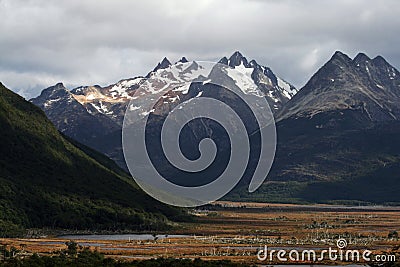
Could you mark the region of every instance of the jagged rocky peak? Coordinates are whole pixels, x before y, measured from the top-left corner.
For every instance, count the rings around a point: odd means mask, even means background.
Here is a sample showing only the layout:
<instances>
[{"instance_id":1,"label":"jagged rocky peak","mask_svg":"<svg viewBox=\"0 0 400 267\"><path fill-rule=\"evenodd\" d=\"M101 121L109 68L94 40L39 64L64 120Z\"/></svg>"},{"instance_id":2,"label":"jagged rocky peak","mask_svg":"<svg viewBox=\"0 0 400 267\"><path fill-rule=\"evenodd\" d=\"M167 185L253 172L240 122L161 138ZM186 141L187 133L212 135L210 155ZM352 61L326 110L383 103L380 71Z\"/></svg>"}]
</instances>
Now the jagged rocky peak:
<instances>
[{"instance_id":1,"label":"jagged rocky peak","mask_svg":"<svg viewBox=\"0 0 400 267\"><path fill-rule=\"evenodd\" d=\"M162 61L158 63L156 67L150 72L146 75L146 78L149 78L152 73L156 72L161 69L165 69L171 66L172 64L168 59L167 57L164 57Z\"/></svg>"},{"instance_id":2,"label":"jagged rocky peak","mask_svg":"<svg viewBox=\"0 0 400 267\"><path fill-rule=\"evenodd\" d=\"M362 53L358 53L354 59L353 58L353 62L357 64L361 63L365 63L371 61L371 57L370 59L366 54Z\"/></svg>"},{"instance_id":3,"label":"jagged rocky peak","mask_svg":"<svg viewBox=\"0 0 400 267\"><path fill-rule=\"evenodd\" d=\"M354 59L353 61L358 70L366 75L370 76L374 83L380 85L377 87L382 87L386 83L391 80L393 82L398 83L397 79L400 74L397 69L388 63L383 57L379 55L372 59L363 53L359 53Z\"/></svg>"},{"instance_id":4,"label":"jagged rocky peak","mask_svg":"<svg viewBox=\"0 0 400 267\"><path fill-rule=\"evenodd\" d=\"M187 63L188 61L186 57L182 57L177 63Z\"/></svg>"},{"instance_id":5,"label":"jagged rocky peak","mask_svg":"<svg viewBox=\"0 0 400 267\"><path fill-rule=\"evenodd\" d=\"M198 70L199 68L199 64L195 61L193 61L185 70L185 72L190 72L194 70Z\"/></svg>"},{"instance_id":6,"label":"jagged rocky peak","mask_svg":"<svg viewBox=\"0 0 400 267\"><path fill-rule=\"evenodd\" d=\"M376 56L372 61L376 64L379 65L386 65L390 64L381 56L380 55Z\"/></svg>"},{"instance_id":7,"label":"jagged rocky peak","mask_svg":"<svg viewBox=\"0 0 400 267\"><path fill-rule=\"evenodd\" d=\"M332 64L341 66L348 65L352 63L352 59L347 55L340 51L336 51L331 58L327 63L328 64Z\"/></svg>"},{"instance_id":8,"label":"jagged rocky peak","mask_svg":"<svg viewBox=\"0 0 400 267\"><path fill-rule=\"evenodd\" d=\"M54 85L49 87L46 89L44 90L55 90L53 91L60 90L67 90L63 83L62 82L58 82L58 83Z\"/></svg>"},{"instance_id":9,"label":"jagged rocky peak","mask_svg":"<svg viewBox=\"0 0 400 267\"><path fill-rule=\"evenodd\" d=\"M352 68L353 67L358 67L358 68L362 67L365 69L366 66L373 67L377 67L379 68L384 67L392 69L394 69L383 57L379 55L372 59L366 54L362 52L359 53L352 59L347 55L339 51L336 51L334 55L332 57L327 63L328 64L334 64L343 67L347 66Z\"/></svg>"},{"instance_id":10,"label":"jagged rocky peak","mask_svg":"<svg viewBox=\"0 0 400 267\"><path fill-rule=\"evenodd\" d=\"M347 55L339 51L336 51L329 61L319 70L323 70L326 68L332 67L332 65L340 68L341 72L346 71L346 67L352 69L355 67L364 71L369 67L381 67L385 66L388 67L392 67L382 56L378 56L372 59L364 53L360 52L352 59Z\"/></svg>"},{"instance_id":11,"label":"jagged rocky peak","mask_svg":"<svg viewBox=\"0 0 400 267\"><path fill-rule=\"evenodd\" d=\"M322 114L322 112L327 112L346 111L356 115L364 121L386 121L400 118L400 94L399 90L400 83L397 70L389 64L381 57L377 57L372 59L363 53L360 53L352 59L341 52L336 52L328 62L315 73L309 81L299 92L278 114L279 120L291 117L308 117L312 118L315 114Z\"/></svg>"},{"instance_id":12,"label":"jagged rocky peak","mask_svg":"<svg viewBox=\"0 0 400 267\"><path fill-rule=\"evenodd\" d=\"M224 57L220 59L218 63L226 65L228 65L229 61L227 57L224 56Z\"/></svg>"},{"instance_id":13,"label":"jagged rocky peak","mask_svg":"<svg viewBox=\"0 0 400 267\"><path fill-rule=\"evenodd\" d=\"M250 66L255 68L261 66L255 61L257 60L252 59L249 63Z\"/></svg>"},{"instance_id":14,"label":"jagged rocky peak","mask_svg":"<svg viewBox=\"0 0 400 267\"><path fill-rule=\"evenodd\" d=\"M315 87L321 88L320 93L333 86L333 84L336 88L338 84L350 79L349 76L351 76L351 70L353 70L355 65L352 59L347 55L340 51L336 51L328 61L314 74L300 92L304 94L310 90ZM314 93L318 92L313 89Z\"/></svg>"},{"instance_id":15,"label":"jagged rocky peak","mask_svg":"<svg viewBox=\"0 0 400 267\"><path fill-rule=\"evenodd\" d=\"M55 86L54 84L54 87L59 88L65 88L64 84L62 82L58 82Z\"/></svg>"},{"instance_id":16,"label":"jagged rocky peak","mask_svg":"<svg viewBox=\"0 0 400 267\"><path fill-rule=\"evenodd\" d=\"M42 91L40 97L42 98L44 97L50 99L62 96L62 95L66 95L70 94L68 90L61 81L55 85L47 88Z\"/></svg>"},{"instance_id":17,"label":"jagged rocky peak","mask_svg":"<svg viewBox=\"0 0 400 267\"><path fill-rule=\"evenodd\" d=\"M373 63L370 57L363 53L359 53L354 57L353 62L353 64L358 70L363 72L369 75L369 69L372 68Z\"/></svg>"},{"instance_id":18,"label":"jagged rocky peak","mask_svg":"<svg viewBox=\"0 0 400 267\"><path fill-rule=\"evenodd\" d=\"M167 68L172 65L170 61L165 57L164 57L162 61L159 63L158 64L156 67L155 71L159 69L163 69Z\"/></svg>"},{"instance_id":19,"label":"jagged rocky peak","mask_svg":"<svg viewBox=\"0 0 400 267\"><path fill-rule=\"evenodd\" d=\"M57 83L56 85L52 86L49 87L43 90L39 96L30 100L31 102L40 107L43 109L49 108L50 109L53 107L60 105L67 105L67 103L75 102L74 101L73 96L71 92L65 87L63 83Z\"/></svg>"},{"instance_id":20,"label":"jagged rocky peak","mask_svg":"<svg viewBox=\"0 0 400 267\"><path fill-rule=\"evenodd\" d=\"M376 66L389 69L392 71L393 71L397 72L396 68L395 68L382 57L382 56L379 55L377 56L370 61Z\"/></svg>"},{"instance_id":21,"label":"jagged rocky peak","mask_svg":"<svg viewBox=\"0 0 400 267\"><path fill-rule=\"evenodd\" d=\"M349 61L351 61L351 58L346 54L338 50L333 53L335 54L333 54L331 59L341 59Z\"/></svg>"},{"instance_id":22,"label":"jagged rocky peak","mask_svg":"<svg viewBox=\"0 0 400 267\"><path fill-rule=\"evenodd\" d=\"M250 66L249 65L247 60L239 51L235 51L229 59L228 64L230 67L234 67L238 66L242 64L246 67Z\"/></svg>"},{"instance_id":23,"label":"jagged rocky peak","mask_svg":"<svg viewBox=\"0 0 400 267\"><path fill-rule=\"evenodd\" d=\"M400 76L400 72L383 58L382 56L377 56L372 60L373 64L383 70L382 75L383 75L394 81L398 80Z\"/></svg>"},{"instance_id":24,"label":"jagged rocky peak","mask_svg":"<svg viewBox=\"0 0 400 267\"><path fill-rule=\"evenodd\" d=\"M230 67L234 68L241 65L245 66L247 68L255 68L260 67L254 59L249 62L247 59L241 52L237 51L236 50L229 58L229 60L225 55L224 57L220 59L218 63L222 64L227 65Z\"/></svg>"}]
</instances>

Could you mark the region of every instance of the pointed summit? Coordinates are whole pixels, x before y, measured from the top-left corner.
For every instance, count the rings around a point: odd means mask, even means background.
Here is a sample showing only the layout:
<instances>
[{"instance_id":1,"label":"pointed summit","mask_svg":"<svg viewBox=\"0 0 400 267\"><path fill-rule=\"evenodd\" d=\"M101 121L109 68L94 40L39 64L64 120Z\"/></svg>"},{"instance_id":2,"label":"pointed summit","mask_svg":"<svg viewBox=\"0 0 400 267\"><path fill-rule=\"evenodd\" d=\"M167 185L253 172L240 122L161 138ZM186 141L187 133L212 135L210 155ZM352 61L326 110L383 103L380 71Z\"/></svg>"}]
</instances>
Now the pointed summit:
<instances>
[{"instance_id":1,"label":"pointed summit","mask_svg":"<svg viewBox=\"0 0 400 267\"><path fill-rule=\"evenodd\" d=\"M71 92L63 85L64 84L60 82L55 85L42 90L41 94L37 97L30 100L30 101L34 102L35 101L38 103L45 102L49 100L62 99L69 99L73 96L71 96ZM36 103L33 104L37 105Z\"/></svg>"},{"instance_id":2,"label":"pointed summit","mask_svg":"<svg viewBox=\"0 0 400 267\"><path fill-rule=\"evenodd\" d=\"M160 69L165 69L172 65L170 61L165 57L164 57L161 62L159 62L155 68L154 68L152 72L155 72Z\"/></svg>"},{"instance_id":3,"label":"pointed summit","mask_svg":"<svg viewBox=\"0 0 400 267\"><path fill-rule=\"evenodd\" d=\"M229 61L227 57L224 56L224 57L220 59L218 63L226 65L228 65Z\"/></svg>"},{"instance_id":4,"label":"pointed summit","mask_svg":"<svg viewBox=\"0 0 400 267\"><path fill-rule=\"evenodd\" d=\"M158 64L154 71L158 70L159 69L164 69L169 67L170 65L171 67L171 63L165 56L162 61L159 63Z\"/></svg>"},{"instance_id":5,"label":"pointed summit","mask_svg":"<svg viewBox=\"0 0 400 267\"><path fill-rule=\"evenodd\" d=\"M372 60L373 64L382 68L386 67L387 68L391 69L393 73L394 71L396 69L381 56L379 55L377 56L373 59Z\"/></svg>"},{"instance_id":6,"label":"pointed summit","mask_svg":"<svg viewBox=\"0 0 400 267\"><path fill-rule=\"evenodd\" d=\"M257 60L252 59L249 63L250 66L255 68L256 67L260 66L259 65L256 61Z\"/></svg>"},{"instance_id":7,"label":"pointed summit","mask_svg":"<svg viewBox=\"0 0 400 267\"><path fill-rule=\"evenodd\" d=\"M65 88L64 84L62 82L58 82L54 87L59 88Z\"/></svg>"},{"instance_id":8,"label":"pointed summit","mask_svg":"<svg viewBox=\"0 0 400 267\"><path fill-rule=\"evenodd\" d=\"M362 53L358 53L356 57L353 60L353 62L357 64L362 63L364 63L368 61L371 61L371 57L370 59L366 54Z\"/></svg>"},{"instance_id":9,"label":"pointed summit","mask_svg":"<svg viewBox=\"0 0 400 267\"><path fill-rule=\"evenodd\" d=\"M310 84L310 82L315 83L319 83L321 78L325 79L329 76L335 76L340 75L347 72L347 70L352 69L354 65L352 60L349 56L345 54L340 51L336 51L328 61L313 75L309 81ZM333 78L335 77L330 77Z\"/></svg>"},{"instance_id":10,"label":"pointed summit","mask_svg":"<svg viewBox=\"0 0 400 267\"><path fill-rule=\"evenodd\" d=\"M182 57L178 62L182 63L186 63L189 61L185 58L187 57Z\"/></svg>"},{"instance_id":11,"label":"pointed summit","mask_svg":"<svg viewBox=\"0 0 400 267\"><path fill-rule=\"evenodd\" d=\"M348 63L352 61L352 60L349 56L345 54L340 51L336 51L328 62L332 62L337 61L345 63Z\"/></svg>"},{"instance_id":12,"label":"pointed summit","mask_svg":"<svg viewBox=\"0 0 400 267\"><path fill-rule=\"evenodd\" d=\"M67 89L62 82L58 82L58 83L43 90L44 91L50 92L61 91L68 91Z\"/></svg>"},{"instance_id":13,"label":"pointed summit","mask_svg":"<svg viewBox=\"0 0 400 267\"><path fill-rule=\"evenodd\" d=\"M304 87L305 89L312 88L317 84L321 84L331 80L338 80L339 76L346 76L353 67L354 65L352 59L348 56L340 51L336 51L328 61L312 76L308 82Z\"/></svg>"},{"instance_id":14,"label":"pointed summit","mask_svg":"<svg viewBox=\"0 0 400 267\"><path fill-rule=\"evenodd\" d=\"M246 58L238 51L237 51L233 53L233 54L229 59L229 64L227 64L231 67L235 67L238 66L242 64L247 67L248 66L248 62Z\"/></svg>"},{"instance_id":15,"label":"pointed summit","mask_svg":"<svg viewBox=\"0 0 400 267\"><path fill-rule=\"evenodd\" d=\"M47 97L51 99L54 98L70 94L70 93L67 88L66 88L62 82L60 82L55 85L47 88L42 91L40 96L43 97Z\"/></svg>"},{"instance_id":16,"label":"pointed summit","mask_svg":"<svg viewBox=\"0 0 400 267\"><path fill-rule=\"evenodd\" d=\"M244 57L240 51L236 51L232 54L231 58L234 57L243 58Z\"/></svg>"},{"instance_id":17,"label":"pointed summit","mask_svg":"<svg viewBox=\"0 0 400 267\"><path fill-rule=\"evenodd\" d=\"M168 57L164 57L162 61L158 63L156 67L144 77L149 78L152 73L157 71L161 69L165 69L171 66L172 65L170 61L166 58Z\"/></svg>"},{"instance_id":18,"label":"pointed summit","mask_svg":"<svg viewBox=\"0 0 400 267\"><path fill-rule=\"evenodd\" d=\"M389 64L388 63L382 56L379 55L375 57L372 61L375 63L385 63Z\"/></svg>"}]
</instances>

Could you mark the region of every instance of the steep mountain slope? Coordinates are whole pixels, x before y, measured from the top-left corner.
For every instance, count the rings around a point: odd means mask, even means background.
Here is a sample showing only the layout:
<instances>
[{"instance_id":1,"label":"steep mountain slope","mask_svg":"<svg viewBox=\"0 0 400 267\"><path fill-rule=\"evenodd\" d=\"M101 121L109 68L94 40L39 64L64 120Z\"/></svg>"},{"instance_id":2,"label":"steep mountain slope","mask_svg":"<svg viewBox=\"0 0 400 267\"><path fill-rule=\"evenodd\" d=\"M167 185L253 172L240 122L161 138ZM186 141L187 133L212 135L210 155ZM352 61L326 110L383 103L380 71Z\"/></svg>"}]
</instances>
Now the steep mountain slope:
<instances>
[{"instance_id":1,"label":"steep mountain slope","mask_svg":"<svg viewBox=\"0 0 400 267\"><path fill-rule=\"evenodd\" d=\"M138 88L147 81L151 81L152 87L157 90L165 86L171 88L170 97L163 102L164 110L169 110L173 106L177 104L177 100L187 93L189 86L185 83L201 76L207 75L202 67L201 62L189 61L184 57L173 65L166 57L150 72L144 77L139 77L122 80L116 83L105 87L95 86L82 86L69 91L61 84L43 90L40 96L30 101L41 108L60 131L84 144L105 154L114 160L121 167L126 168L121 146L121 131L124 115L130 100L134 99L138 102L154 92L148 92L144 95L136 93ZM261 66L254 60L249 61L239 52L235 52L228 60L225 56L220 62L236 70L221 74L234 81L242 90L251 93L252 89L258 88L263 92L273 111L278 111L297 91L293 86L278 77L267 67ZM141 108L136 105L129 108Z\"/></svg>"},{"instance_id":2,"label":"steep mountain slope","mask_svg":"<svg viewBox=\"0 0 400 267\"><path fill-rule=\"evenodd\" d=\"M57 129L66 135L115 159L120 166L124 166L124 162L121 158L122 151L119 144L121 143L121 127L113 120L102 113L96 111L100 107L106 108L102 104L101 99L86 106L80 104L87 102L80 93L84 89L75 88L75 94L66 89L61 82L42 91L41 95L31 100L31 102L45 111L48 118L56 125ZM85 89L95 95L100 95L97 91L101 87L94 86Z\"/></svg>"},{"instance_id":3,"label":"steep mountain slope","mask_svg":"<svg viewBox=\"0 0 400 267\"><path fill-rule=\"evenodd\" d=\"M360 53L353 60L340 52L336 53L285 106L279 113L277 122L278 144L274 165L265 185L253 195L240 192L230 198L237 198L239 194L244 198L263 200L313 202L336 202L359 203L365 202L382 203L400 203L399 191L400 185L400 73L380 56L372 59Z\"/></svg>"},{"instance_id":4,"label":"steep mountain slope","mask_svg":"<svg viewBox=\"0 0 400 267\"><path fill-rule=\"evenodd\" d=\"M124 229L136 230L145 229L161 229L168 226L168 218L177 219L185 217L182 211L162 204L149 197L137 187L129 177L109 164L104 158L99 160L108 166L107 168L62 137L40 109L4 87L0 83L0 123L1 127L0 158L0 236L20 234L23 228L56 228L105 230ZM96 157L96 152L91 152L92 156Z\"/></svg>"},{"instance_id":5,"label":"steep mountain slope","mask_svg":"<svg viewBox=\"0 0 400 267\"><path fill-rule=\"evenodd\" d=\"M362 53L358 54L352 61L347 55L337 51L333 56L310 80L302 89L278 114L278 121L290 117L312 117L321 112L340 110L347 110L356 111L367 116L369 121L380 121L397 120L400 116L400 81L399 77L400 73L392 66L385 61L381 56L371 59Z\"/></svg>"}]
</instances>

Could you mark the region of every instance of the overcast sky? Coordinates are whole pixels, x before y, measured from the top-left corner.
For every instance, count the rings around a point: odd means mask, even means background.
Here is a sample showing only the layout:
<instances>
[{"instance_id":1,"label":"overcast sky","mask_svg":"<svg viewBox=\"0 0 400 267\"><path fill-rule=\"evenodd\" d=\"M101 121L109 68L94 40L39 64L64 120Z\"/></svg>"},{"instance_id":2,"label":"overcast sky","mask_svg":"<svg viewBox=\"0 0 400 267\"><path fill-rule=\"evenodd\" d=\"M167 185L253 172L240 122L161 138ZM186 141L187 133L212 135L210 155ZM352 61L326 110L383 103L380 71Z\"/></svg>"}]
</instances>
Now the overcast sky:
<instances>
[{"instance_id":1,"label":"overcast sky","mask_svg":"<svg viewBox=\"0 0 400 267\"><path fill-rule=\"evenodd\" d=\"M191 60L218 60L224 56L229 56L238 49L249 59L254 59L259 63L269 67L279 76L298 87L303 86L313 73L338 49L353 58L358 51L366 52L371 58L381 54L395 67L400 68L400 1L324 0L307 0L301 1L279 0L262 1L252 0L203 1L173 0L146 1L108 0L71 0L67 1L29 0L0 0L0 81L11 89L27 98L37 96L42 89L61 81L70 88L80 85L111 84L123 78L145 75L166 55L173 62L184 56Z\"/></svg>"}]
</instances>

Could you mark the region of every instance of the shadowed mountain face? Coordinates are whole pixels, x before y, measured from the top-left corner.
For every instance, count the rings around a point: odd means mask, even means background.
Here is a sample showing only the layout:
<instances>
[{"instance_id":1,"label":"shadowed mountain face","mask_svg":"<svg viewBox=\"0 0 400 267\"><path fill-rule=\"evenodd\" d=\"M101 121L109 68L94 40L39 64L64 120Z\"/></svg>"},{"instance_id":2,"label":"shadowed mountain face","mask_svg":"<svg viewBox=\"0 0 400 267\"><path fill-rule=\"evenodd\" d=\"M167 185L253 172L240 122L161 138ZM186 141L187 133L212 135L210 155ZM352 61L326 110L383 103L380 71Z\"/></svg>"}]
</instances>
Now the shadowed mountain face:
<instances>
[{"instance_id":1,"label":"shadowed mountain face","mask_svg":"<svg viewBox=\"0 0 400 267\"><path fill-rule=\"evenodd\" d=\"M62 136L46 117L44 113L38 108L12 92L0 84L0 115L1 135L0 150L0 236L20 234L24 228L55 228L104 230L127 229L135 230L146 229L162 229L168 227L168 219L177 219L186 217L182 211L162 204L149 197L136 186L131 178L102 155L80 144L74 145ZM61 95L66 94L58 84L60 88L57 92Z\"/></svg>"},{"instance_id":2,"label":"shadowed mountain face","mask_svg":"<svg viewBox=\"0 0 400 267\"><path fill-rule=\"evenodd\" d=\"M265 185L253 195L246 194L242 191L231 195L230 198L247 198L260 200L314 202L344 202L348 203L371 202L379 203L392 202L399 203L400 174L400 79L398 71L379 56L372 59L361 53L352 59L340 52L336 52L333 56L285 106L277 114L278 145L274 165Z\"/></svg>"}]
</instances>

